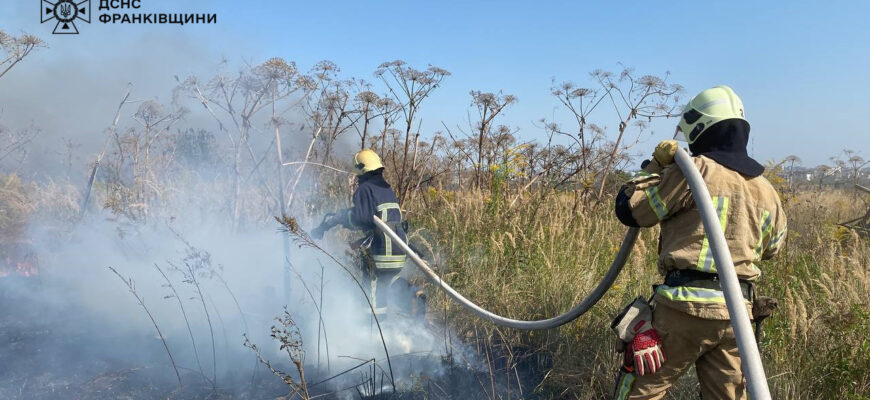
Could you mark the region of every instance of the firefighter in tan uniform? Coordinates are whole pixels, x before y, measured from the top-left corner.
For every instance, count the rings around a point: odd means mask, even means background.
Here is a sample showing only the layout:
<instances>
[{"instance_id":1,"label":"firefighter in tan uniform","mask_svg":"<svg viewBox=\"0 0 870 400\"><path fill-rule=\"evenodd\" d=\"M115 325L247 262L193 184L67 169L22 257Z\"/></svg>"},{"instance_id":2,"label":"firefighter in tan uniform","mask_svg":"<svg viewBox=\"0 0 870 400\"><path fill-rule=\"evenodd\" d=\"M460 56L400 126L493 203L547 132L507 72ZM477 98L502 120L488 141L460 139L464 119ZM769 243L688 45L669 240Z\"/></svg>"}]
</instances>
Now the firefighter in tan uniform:
<instances>
[{"instance_id":1,"label":"firefighter in tan uniform","mask_svg":"<svg viewBox=\"0 0 870 400\"><path fill-rule=\"evenodd\" d=\"M616 215L623 224L635 227L650 227L660 223L658 270L664 275L664 282L654 287L654 295L649 303L640 297L619 315L611 326L625 345L626 356L617 381L614 395L615 399L661 399L682 374L695 364L703 399L743 399L747 397L737 346L709 244L696 206L685 177L673 160L677 145L676 141L664 141L656 147L652 160L645 164L641 173L622 188L616 199ZM731 253L749 315L751 315L755 282L763 274L756 263L775 256L783 244L786 231L786 219L777 192L762 175L764 168L746 153L750 125L744 118L742 102L728 86L718 86L699 93L685 108L677 129L687 141L695 163L708 188Z\"/></svg>"}]
</instances>

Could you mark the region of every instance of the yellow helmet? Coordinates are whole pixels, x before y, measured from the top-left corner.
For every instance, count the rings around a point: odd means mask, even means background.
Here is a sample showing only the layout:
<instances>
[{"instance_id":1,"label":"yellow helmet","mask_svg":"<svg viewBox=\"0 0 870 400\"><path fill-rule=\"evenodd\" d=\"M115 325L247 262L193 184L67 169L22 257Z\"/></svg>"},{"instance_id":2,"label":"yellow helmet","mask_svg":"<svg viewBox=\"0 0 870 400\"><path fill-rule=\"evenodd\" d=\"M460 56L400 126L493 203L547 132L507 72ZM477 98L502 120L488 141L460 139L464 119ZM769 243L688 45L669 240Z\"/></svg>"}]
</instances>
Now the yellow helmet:
<instances>
[{"instance_id":1,"label":"yellow helmet","mask_svg":"<svg viewBox=\"0 0 870 400\"><path fill-rule=\"evenodd\" d=\"M718 122L728 119L740 119L745 121L743 104L741 100L731 88L723 85L704 90L692 99L685 108L677 128L675 139L678 138L678 134L682 132L685 139L689 144L693 143L711 126Z\"/></svg>"},{"instance_id":2,"label":"yellow helmet","mask_svg":"<svg viewBox=\"0 0 870 400\"><path fill-rule=\"evenodd\" d=\"M376 170L384 167L382 162L377 153L369 149L363 149L353 156L354 170L357 175L362 175L368 172Z\"/></svg>"}]
</instances>

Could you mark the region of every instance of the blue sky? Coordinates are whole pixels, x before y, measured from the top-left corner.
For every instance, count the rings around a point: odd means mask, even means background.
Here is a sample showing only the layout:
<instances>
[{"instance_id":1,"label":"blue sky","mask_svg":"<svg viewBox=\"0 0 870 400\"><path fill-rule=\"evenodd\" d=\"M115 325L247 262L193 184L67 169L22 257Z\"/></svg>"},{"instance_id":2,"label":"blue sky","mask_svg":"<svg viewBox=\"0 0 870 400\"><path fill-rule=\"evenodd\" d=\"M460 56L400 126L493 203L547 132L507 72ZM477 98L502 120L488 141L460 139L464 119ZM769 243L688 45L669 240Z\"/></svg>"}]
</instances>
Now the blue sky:
<instances>
[{"instance_id":1,"label":"blue sky","mask_svg":"<svg viewBox=\"0 0 870 400\"><path fill-rule=\"evenodd\" d=\"M359 77L373 81L372 71L384 60L402 59L421 69L432 63L453 73L424 105L424 132L464 123L470 104L469 90L502 91L518 96L520 102L508 110L501 122L520 129L521 139L541 138L542 131L534 125L539 118L564 118L549 92L552 79L589 85L588 72L597 68L619 71L619 62L645 74L671 73L671 81L684 85L686 98L711 85L728 84L742 96L752 128L751 152L762 162L796 153L809 165L825 162L846 147L870 159L870 135L862 122L870 91L870 1L701 2L514 2L508 1L454 2L335 1L331 2L269 1L254 2L141 0L142 12L217 12L218 25L161 26L111 26L93 21L76 37L50 35L52 26L38 24L37 0L0 0L0 28L12 33L27 32L41 36L51 45L26 61L16 77L0 79L0 100L6 117L32 112L31 121L40 119L36 109L12 106L22 87L54 95L49 98L72 98L82 87L45 83L26 74L56 74L66 67L105 81L87 91L105 97L107 110L129 80L135 83L142 96L167 99L173 75L206 74L223 56L234 62L258 62L273 55L291 59L306 69L322 58L337 62L344 77ZM637 150L645 153L673 132L674 119L654 124L654 134L646 136ZM603 111L596 121L613 130L617 121ZM92 0L95 15L100 1Z\"/></svg>"}]
</instances>

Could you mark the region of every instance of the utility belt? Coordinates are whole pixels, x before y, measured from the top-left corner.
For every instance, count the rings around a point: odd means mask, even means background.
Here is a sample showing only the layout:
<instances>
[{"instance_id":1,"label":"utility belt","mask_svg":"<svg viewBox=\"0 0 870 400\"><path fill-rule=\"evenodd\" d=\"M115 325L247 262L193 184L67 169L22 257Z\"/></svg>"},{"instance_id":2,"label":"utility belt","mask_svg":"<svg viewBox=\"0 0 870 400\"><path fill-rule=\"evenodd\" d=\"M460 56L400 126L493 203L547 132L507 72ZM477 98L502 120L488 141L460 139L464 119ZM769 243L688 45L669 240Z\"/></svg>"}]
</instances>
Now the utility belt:
<instances>
[{"instance_id":1,"label":"utility belt","mask_svg":"<svg viewBox=\"0 0 870 400\"><path fill-rule=\"evenodd\" d=\"M721 283L717 274L694 270L683 269L669 271L665 277L664 284L670 287L684 286L716 290L722 290ZM740 279L739 284L742 295L745 299L751 302L754 300L754 283Z\"/></svg>"}]
</instances>

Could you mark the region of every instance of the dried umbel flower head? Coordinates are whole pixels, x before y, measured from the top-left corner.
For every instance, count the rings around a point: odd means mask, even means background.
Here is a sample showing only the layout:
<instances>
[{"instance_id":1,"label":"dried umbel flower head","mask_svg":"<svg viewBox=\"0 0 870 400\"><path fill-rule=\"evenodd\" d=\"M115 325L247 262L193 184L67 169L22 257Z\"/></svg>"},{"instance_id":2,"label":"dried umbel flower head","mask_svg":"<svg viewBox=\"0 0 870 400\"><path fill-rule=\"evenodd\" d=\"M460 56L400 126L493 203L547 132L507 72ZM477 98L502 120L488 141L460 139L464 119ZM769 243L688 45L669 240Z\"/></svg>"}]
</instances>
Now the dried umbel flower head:
<instances>
[{"instance_id":1,"label":"dried umbel flower head","mask_svg":"<svg viewBox=\"0 0 870 400\"><path fill-rule=\"evenodd\" d=\"M381 76L385 72L390 69L394 69L399 70L407 63L399 59L394 61L384 62L379 65L375 72L375 76Z\"/></svg>"},{"instance_id":2,"label":"dried umbel flower head","mask_svg":"<svg viewBox=\"0 0 870 400\"><path fill-rule=\"evenodd\" d=\"M600 80L605 80L609 79L613 76L612 72L603 70L601 69L595 69L589 74L594 78Z\"/></svg>"},{"instance_id":3,"label":"dried umbel flower head","mask_svg":"<svg viewBox=\"0 0 870 400\"><path fill-rule=\"evenodd\" d=\"M407 68L399 75L412 82L416 82L422 85L427 85L433 83L435 80L433 76L431 76L425 72L421 71L411 68Z\"/></svg>"},{"instance_id":4,"label":"dried umbel flower head","mask_svg":"<svg viewBox=\"0 0 870 400\"><path fill-rule=\"evenodd\" d=\"M495 94L477 91L471 91L470 94L472 96L474 104L482 106L488 108L496 102L496 98Z\"/></svg>"},{"instance_id":5,"label":"dried umbel flower head","mask_svg":"<svg viewBox=\"0 0 870 400\"><path fill-rule=\"evenodd\" d=\"M634 68L623 68L623 69L620 74L619 80L622 81L626 79L632 79L632 77L634 73Z\"/></svg>"},{"instance_id":6,"label":"dried umbel flower head","mask_svg":"<svg viewBox=\"0 0 870 400\"><path fill-rule=\"evenodd\" d=\"M378 95L373 92L369 91L364 91L356 94L356 99L360 102L364 104L375 104L381 99Z\"/></svg>"},{"instance_id":7,"label":"dried umbel flower head","mask_svg":"<svg viewBox=\"0 0 870 400\"><path fill-rule=\"evenodd\" d=\"M578 88L576 89L571 91L568 95L573 98L579 98L586 97L594 95L594 91L590 89L586 88Z\"/></svg>"},{"instance_id":8,"label":"dried umbel flower head","mask_svg":"<svg viewBox=\"0 0 870 400\"><path fill-rule=\"evenodd\" d=\"M560 97L574 88L575 84L569 81L562 82L561 84L557 85L553 79L552 85L550 89L551 94L557 97Z\"/></svg>"},{"instance_id":9,"label":"dried umbel flower head","mask_svg":"<svg viewBox=\"0 0 870 400\"><path fill-rule=\"evenodd\" d=\"M18 40L22 45L27 46L41 46L45 43L35 35L26 34L21 36Z\"/></svg>"},{"instance_id":10,"label":"dried umbel flower head","mask_svg":"<svg viewBox=\"0 0 870 400\"><path fill-rule=\"evenodd\" d=\"M160 119L164 115L164 111L162 105L154 101L149 100L141 103L135 115L135 116L143 121L147 124L150 124Z\"/></svg>"},{"instance_id":11,"label":"dried umbel flower head","mask_svg":"<svg viewBox=\"0 0 870 400\"><path fill-rule=\"evenodd\" d=\"M339 70L338 66L334 63L330 61L326 60L322 60L315 65L312 69L311 74L315 77L320 80L331 80L332 78Z\"/></svg>"},{"instance_id":12,"label":"dried umbel flower head","mask_svg":"<svg viewBox=\"0 0 870 400\"><path fill-rule=\"evenodd\" d=\"M339 90L335 90L326 93L323 98L322 102L325 108L339 107L339 105L343 104L347 97L347 93Z\"/></svg>"},{"instance_id":13,"label":"dried umbel flower head","mask_svg":"<svg viewBox=\"0 0 870 400\"><path fill-rule=\"evenodd\" d=\"M8 53L13 59L20 59L27 55L31 50L37 47L46 47L45 43L40 39L37 36L26 34L16 37L0 31L0 48Z\"/></svg>"},{"instance_id":14,"label":"dried umbel flower head","mask_svg":"<svg viewBox=\"0 0 870 400\"><path fill-rule=\"evenodd\" d=\"M426 70L431 74L437 77L441 77L450 76L451 74L450 72L444 69L434 66L429 65L431 66Z\"/></svg>"},{"instance_id":15,"label":"dried umbel flower head","mask_svg":"<svg viewBox=\"0 0 870 400\"><path fill-rule=\"evenodd\" d=\"M478 107L479 110L488 110L489 112L496 113L500 112L503 108L516 102L517 100L516 96L508 94L509 95L503 95L500 91L498 94L478 91L471 91L470 94L472 97L472 104Z\"/></svg>"},{"instance_id":16,"label":"dried umbel flower head","mask_svg":"<svg viewBox=\"0 0 870 400\"><path fill-rule=\"evenodd\" d=\"M379 109L385 112L391 111L392 110L396 108L396 102L390 98L388 97L381 97L377 102L376 104Z\"/></svg>"},{"instance_id":17,"label":"dried umbel flower head","mask_svg":"<svg viewBox=\"0 0 870 400\"><path fill-rule=\"evenodd\" d=\"M497 140L501 141L514 142L515 140L514 136L511 134L511 130L508 126L504 125L500 125L496 127L496 133L498 136Z\"/></svg>"},{"instance_id":18,"label":"dried umbel flower head","mask_svg":"<svg viewBox=\"0 0 870 400\"><path fill-rule=\"evenodd\" d=\"M317 89L317 81L313 77L306 75L298 75L296 78L295 83L297 86L302 88L307 91L311 91Z\"/></svg>"},{"instance_id":19,"label":"dried umbel flower head","mask_svg":"<svg viewBox=\"0 0 870 400\"><path fill-rule=\"evenodd\" d=\"M660 78L655 76L649 75L645 75L638 79L639 83L644 86L651 89L658 88L662 88L666 87L665 82Z\"/></svg>"},{"instance_id":20,"label":"dried umbel flower head","mask_svg":"<svg viewBox=\"0 0 870 400\"><path fill-rule=\"evenodd\" d=\"M269 59L255 69L255 73L259 76L266 80L279 81L290 81L297 72L297 68L294 62L289 63L283 59L278 57Z\"/></svg>"}]
</instances>

